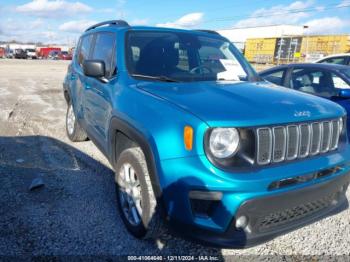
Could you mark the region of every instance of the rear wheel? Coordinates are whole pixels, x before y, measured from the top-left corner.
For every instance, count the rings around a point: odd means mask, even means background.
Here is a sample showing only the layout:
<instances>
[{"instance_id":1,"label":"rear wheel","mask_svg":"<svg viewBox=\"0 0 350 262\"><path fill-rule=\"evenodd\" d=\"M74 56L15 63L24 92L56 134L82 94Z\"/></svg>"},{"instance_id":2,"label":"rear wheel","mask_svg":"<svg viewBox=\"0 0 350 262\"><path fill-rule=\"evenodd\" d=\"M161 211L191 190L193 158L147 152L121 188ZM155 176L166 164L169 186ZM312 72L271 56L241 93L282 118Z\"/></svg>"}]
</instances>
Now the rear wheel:
<instances>
[{"instance_id":1,"label":"rear wheel","mask_svg":"<svg viewBox=\"0 0 350 262\"><path fill-rule=\"evenodd\" d=\"M80 126L76 118L74 111L73 106L71 102L68 102L68 104L66 116L66 132L69 139L74 142L86 141L87 139L87 135L83 129Z\"/></svg>"},{"instance_id":2,"label":"rear wheel","mask_svg":"<svg viewBox=\"0 0 350 262\"><path fill-rule=\"evenodd\" d=\"M121 154L117 162L116 175L117 201L122 219L128 230L131 234L138 238L155 238L161 235L163 231L163 221L153 190L145 158L143 152L139 147L125 149Z\"/></svg>"}]
</instances>

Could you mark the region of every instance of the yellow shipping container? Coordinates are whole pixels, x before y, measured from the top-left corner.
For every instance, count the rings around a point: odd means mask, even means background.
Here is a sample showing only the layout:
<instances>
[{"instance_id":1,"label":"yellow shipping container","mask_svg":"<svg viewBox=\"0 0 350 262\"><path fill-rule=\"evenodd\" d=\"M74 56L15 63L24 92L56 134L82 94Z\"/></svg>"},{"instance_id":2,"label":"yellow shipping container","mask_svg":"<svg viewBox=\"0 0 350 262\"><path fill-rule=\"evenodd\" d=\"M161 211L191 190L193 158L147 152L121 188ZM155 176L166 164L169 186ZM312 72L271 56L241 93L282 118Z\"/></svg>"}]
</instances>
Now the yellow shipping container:
<instances>
[{"instance_id":1,"label":"yellow shipping container","mask_svg":"<svg viewBox=\"0 0 350 262\"><path fill-rule=\"evenodd\" d=\"M258 63L273 63L276 43L276 38L257 38L253 39L247 39L246 45L245 48L245 56L249 62Z\"/></svg>"},{"instance_id":2,"label":"yellow shipping container","mask_svg":"<svg viewBox=\"0 0 350 262\"><path fill-rule=\"evenodd\" d=\"M350 35L313 35L311 36L304 36L302 42L301 53L305 55L308 54L321 54L325 56L340 53L345 53L350 52Z\"/></svg>"},{"instance_id":3,"label":"yellow shipping container","mask_svg":"<svg viewBox=\"0 0 350 262\"><path fill-rule=\"evenodd\" d=\"M293 54L293 62L304 61L307 53L310 58L314 57L314 59L321 56L325 56L333 54L350 52L350 35L313 35L309 36L300 36L298 37L302 37L301 45L301 49ZM254 38L252 39L247 39L245 47L245 56L249 62L256 63L278 63L274 57L275 53L276 43L279 38ZM281 59L279 62L281 63L290 62L290 59ZM284 36L283 39L292 38L289 36ZM293 38L297 38L298 36L293 36Z\"/></svg>"}]
</instances>

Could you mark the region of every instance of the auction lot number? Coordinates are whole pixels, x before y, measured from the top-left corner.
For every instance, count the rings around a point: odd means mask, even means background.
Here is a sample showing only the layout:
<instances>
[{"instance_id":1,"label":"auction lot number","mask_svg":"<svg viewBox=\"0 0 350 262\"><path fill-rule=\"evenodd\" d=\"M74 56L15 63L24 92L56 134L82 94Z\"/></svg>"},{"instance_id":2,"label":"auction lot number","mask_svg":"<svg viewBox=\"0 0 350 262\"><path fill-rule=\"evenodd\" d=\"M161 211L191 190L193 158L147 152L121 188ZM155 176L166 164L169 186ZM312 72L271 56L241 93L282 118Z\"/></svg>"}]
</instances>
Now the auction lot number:
<instances>
[{"instance_id":1,"label":"auction lot number","mask_svg":"<svg viewBox=\"0 0 350 262\"><path fill-rule=\"evenodd\" d=\"M218 257L212 256L128 256L128 261L217 261L219 260Z\"/></svg>"}]
</instances>

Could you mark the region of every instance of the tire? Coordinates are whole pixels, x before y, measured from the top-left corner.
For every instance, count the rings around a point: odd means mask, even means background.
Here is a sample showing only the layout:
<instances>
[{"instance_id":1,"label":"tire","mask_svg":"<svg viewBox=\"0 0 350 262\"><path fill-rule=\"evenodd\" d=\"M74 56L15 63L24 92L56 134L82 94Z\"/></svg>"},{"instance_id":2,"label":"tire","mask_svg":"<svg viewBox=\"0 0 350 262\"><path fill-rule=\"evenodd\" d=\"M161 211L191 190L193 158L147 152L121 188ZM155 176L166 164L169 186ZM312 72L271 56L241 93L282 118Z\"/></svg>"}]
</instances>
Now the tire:
<instances>
[{"instance_id":1,"label":"tire","mask_svg":"<svg viewBox=\"0 0 350 262\"><path fill-rule=\"evenodd\" d=\"M78 142L85 141L87 140L87 136L86 132L82 129L77 120L75 116L75 115L72 103L70 102L68 102L66 117L66 132L69 139L73 142Z\"/></svg>"},{"instance_id":2,"label":"tire","mask_svg":"<svg viewBox=\"0 0 350 262\"><path fill-rule=\"evenodd\" d=\"M161 211L154 194L145 158L142 151L139 147L135 147L124 150L121 154L117 162L115 179L116 183L116 189L117 201L121 217L129 232L135 237L143 239L150 239L159 237L164 231L164 221L161 215ZM125 183L123 180L123 172L125 172L125 166L130 166L134 170L140 189L140 205L142 209L141 215L137 208L135 207L140 220L138 224L130 222L130 220L127 215L125 204L125 193L130 197L131 193L127 194ZM136 207L138 205L134 203Z\"/></svg>"}]
</instances>

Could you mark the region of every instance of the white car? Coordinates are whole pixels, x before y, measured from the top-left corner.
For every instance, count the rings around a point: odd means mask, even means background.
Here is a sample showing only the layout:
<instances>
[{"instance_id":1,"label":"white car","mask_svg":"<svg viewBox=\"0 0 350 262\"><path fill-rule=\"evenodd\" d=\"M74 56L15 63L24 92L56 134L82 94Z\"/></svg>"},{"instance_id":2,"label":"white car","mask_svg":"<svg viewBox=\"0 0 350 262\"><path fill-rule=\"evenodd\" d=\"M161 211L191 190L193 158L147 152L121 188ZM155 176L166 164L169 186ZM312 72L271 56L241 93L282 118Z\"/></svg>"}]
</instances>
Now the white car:
<instances>
[{"instance_id":1,"label":"white car","mask_svg":"<svg viewBox=\"0 0 350 262\"><path fill-rule=\"evenodd\" d=\"M27 57L33 59L37 59L37 57L36 50L34 49L27 49L25 50L27 54Z\"/></svg>"},{"instance_id":2,"label":"white car","mask_svg":"<svg viewBox=\"0 0 350 262\"><path fill-rule=\"evenodd\" d=\"M350 65L350 53L344 53L342 54L337 54L324 57L321 59L315 61L315 63L328 63L335 64L346 65Z\"/></svg>"}]
</instances>

